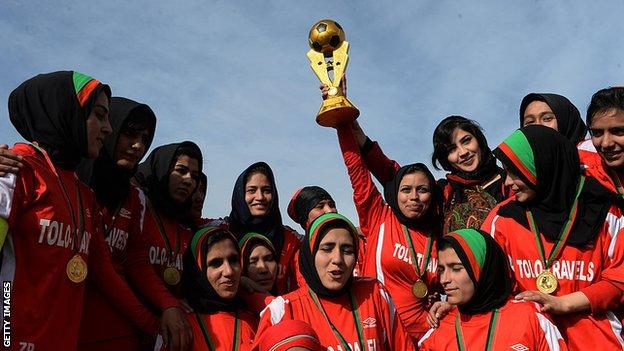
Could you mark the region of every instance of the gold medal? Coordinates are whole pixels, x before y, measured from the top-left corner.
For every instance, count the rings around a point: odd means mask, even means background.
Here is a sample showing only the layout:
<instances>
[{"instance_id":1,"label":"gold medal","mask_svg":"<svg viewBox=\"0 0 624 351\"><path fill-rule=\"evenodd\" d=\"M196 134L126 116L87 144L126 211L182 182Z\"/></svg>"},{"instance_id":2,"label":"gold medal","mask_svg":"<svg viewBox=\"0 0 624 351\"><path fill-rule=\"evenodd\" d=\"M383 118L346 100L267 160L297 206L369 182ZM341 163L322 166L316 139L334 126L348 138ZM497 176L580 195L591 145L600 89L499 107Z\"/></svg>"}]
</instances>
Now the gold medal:
<instances>
[{"instance_id":1,"label":"gold medal","mask_svg":"<svg viewBox=\"0 0 624 351\"><path fill-rule=\"evenodd\" d=\"M171 267L169 267L164 270L163 276L164 280L168 285L172 286L176 285L180 282L181 278L181 275L179 270L175 268Z\"/></svg>"},{"instance_id":2,"label":"gold medal","mask_svg":"<svg viewBox=\"0 0 624 351\"><path fill-rule=\"evenodd\" d=\"M545 270L540 273L536 279L536 283L537 289L541 292L546 294L550 294L556 290L558 285L557 279L549 270Z\"/></svg>"},{"instance_id":3,"label":"gold medal","mask_svg":"<svg viewBox=\"0 0 624 351\"><path fill-rule=\"evenodd\" d=\"M68 277L71 281L75 283L79 283L83 282L86 278L88 271L87 264L81 256L76 254L67 262L66 272Z\"/></svg>"},{"instance_id":4,"label":"gold medal","mask_svg":"<svg viewBox=\"0 0 624 351\"><path fill-rule=\"evenodd\" d=\"M419 278L412 286L412 292L414 296L420 299L425 299L428 295L428 288L426 284L420 279Z\"/></svg>"}]
</instances>

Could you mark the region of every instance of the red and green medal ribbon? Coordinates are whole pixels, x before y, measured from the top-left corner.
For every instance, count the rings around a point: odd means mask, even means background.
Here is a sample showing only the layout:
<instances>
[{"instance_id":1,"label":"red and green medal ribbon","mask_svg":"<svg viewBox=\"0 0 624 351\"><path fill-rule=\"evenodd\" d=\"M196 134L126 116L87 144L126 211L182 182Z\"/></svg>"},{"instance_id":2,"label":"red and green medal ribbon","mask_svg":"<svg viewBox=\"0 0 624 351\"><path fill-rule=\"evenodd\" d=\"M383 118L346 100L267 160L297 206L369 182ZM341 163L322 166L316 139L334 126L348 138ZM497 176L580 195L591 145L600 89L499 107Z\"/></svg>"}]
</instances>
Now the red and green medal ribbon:
<instances>
[{"instance_id":1,"label":"red and green medal ribbon","mask_svg":"<svg viewBox=\"0 0 624 351\"><path fill-rule=\"evenodd\" d=\"M426 246L427 246L424 259L423 270L420 269L418 263L417 255L415 251L411 237L410 237L408 228L404 224L403 227L404 233L409 246L418 279L422 279L425 275L431 256L431 253L433 245L433 235L428 236Z\"/></svg>"},{"instance_id":2,"label":"red and green medal ribbon","mask_svg":"<svg viewBox=\"0 0 624 351\"><path fill-rule=\"evenodd\" d=\"M351 311L353 316L356 328L361 349L365 351L367 350L367 346L366 346L362 328L361 319L358 312L357 303L355 296L353 296L352 292L349 292L349 298L351 307ZM326 321L330 326L335 335L340 341L345 351L352 350L349 346L346 340L330 320L317 297L315 293L308 287L309 294L314 302L319 311L322 313Z\"/></svg>"},{"instance_id":3,"label":"red and green medal ribbon","mask_svg":"<svg viewBox=\"0 0 624 351\"><path fill-rule=\"evenodd\" d=\"M170 260L175 261L176 257L180 251L180 243L181 241L179 237L179 232L177 226L176 228L174 246L175 244L175 252L172 248L169 239L168 235L164 227L164 225L160 217L156 211L148 200L147 206L150 210L151 213L155 219L157 223L160 235L164 242L167 250L168 256Z\"/></svg>"},{"instance_id":4,"label":"red and green medal ribbon","mask_svg":"<svg viewBox=\"0 0 624 351\"><path fill-rule=\"evenodd\" d=\"M499 315L499 309L495 309L492 313L490 319L486 341L485 350L488 351L492 350L493 342ZM458 313L455 320L455 331L458 351L466 351L466 347L464 343L463 338L461 331L460 314Z\"/></svg>"},{"instance_id":5,"label":"red and green medal ribbon","mask_svg":"<svg viewBox=\"0 0 624 351\"><path fill-rule=\"evenodd\" d=\"M210 351L214 351L216 350L213 342L210 336L207 328L203 319L199 313L195 313L195 315L205 340L207 346ZM237 310L235 318L235 325L233 338L232 345L232 351L238 351L240 344L240 323L239 314Z\"/></svg>"},{"instance_id":6,"label":"red and green medal ribbon","mask_svg":"<svg viewBox=\"0 0 624 351\"><path fill-rule=\"evenodd\" d=\"M546 258L544 246L531 211L527 211L527 216L529 225L534 235L535 239L541 259L544 265L544 270L547 270L558 256L565 246L565 243L570 233L578 211L578 203L579 197L584 185L586 177L582 175L577 188L574 201L567 220L562 230L556 243L548 257Z\"/></svg>"}]
</instances>

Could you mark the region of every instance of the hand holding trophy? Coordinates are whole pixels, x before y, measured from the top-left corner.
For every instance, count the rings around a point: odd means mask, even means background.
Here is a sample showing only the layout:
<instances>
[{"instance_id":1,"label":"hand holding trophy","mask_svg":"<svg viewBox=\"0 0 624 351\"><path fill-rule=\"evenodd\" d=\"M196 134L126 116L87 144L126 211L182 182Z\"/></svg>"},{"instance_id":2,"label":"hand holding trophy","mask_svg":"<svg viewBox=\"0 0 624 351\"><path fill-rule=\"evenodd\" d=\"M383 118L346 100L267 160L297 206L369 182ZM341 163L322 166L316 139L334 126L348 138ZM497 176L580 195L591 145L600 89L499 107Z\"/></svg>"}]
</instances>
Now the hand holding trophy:
<instances>
[{"instance_id":1,"label":"hand holding trophy","mask_svg":"<svg viewBox=\"0 0 624 351\"><path fill-rule=\"evenodd\" d=\"M324 100L315 121L322 126L331 127L336 127L350 123L356 120L359 115L359 111L344 95L340 83L345 73L348 60L348 50L349 44L345 39L345 35L341 26L333 20L326 19L318 22L311 27L309 34L309 44L311 48L307 54L312 69L321 82L329 87L327 99ZM330 79L330 71L332 74Z\"/></svg>"}]
</instances>

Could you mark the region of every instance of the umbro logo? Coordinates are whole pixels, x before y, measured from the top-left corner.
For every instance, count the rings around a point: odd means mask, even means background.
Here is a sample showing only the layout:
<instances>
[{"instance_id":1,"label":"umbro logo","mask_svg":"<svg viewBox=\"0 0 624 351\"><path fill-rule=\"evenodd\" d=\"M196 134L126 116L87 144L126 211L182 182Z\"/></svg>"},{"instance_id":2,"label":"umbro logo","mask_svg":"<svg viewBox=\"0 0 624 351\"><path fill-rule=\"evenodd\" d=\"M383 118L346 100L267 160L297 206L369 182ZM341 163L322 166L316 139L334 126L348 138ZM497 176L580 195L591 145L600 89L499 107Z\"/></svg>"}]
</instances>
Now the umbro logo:
<instances>
[{"instance_id":1,"label":"umbro logo","mask_svg":"<svg viewBox=\"0 0 624 351\"><path fill-rule=\"evenodd\" d=\"M119 215L124 218L129 219L131 219L131 212L124 208L121 208L119 212Z\"/></svg>"},{"instance_id":2,"label":"umbro logo","mask_svg":"<svg viewBox=\"0 0 624 351\"><path fill-rule=\"evenodd\" d=\"M375 328L376 326L376 319L372 317L368 317L362 322L363 326L364 329L369 328Z\"/></svg>"},{"instance_id":3,"label":"umbro logo","mask_svg":"<svg viewBox=\"0 0 624 351\"><path fill-rule=\"evenodd\" d=\"M531 350L528 347L520 343L513 345L510 348L515 351L524 351Z\"/></svg>"}]
</instances>

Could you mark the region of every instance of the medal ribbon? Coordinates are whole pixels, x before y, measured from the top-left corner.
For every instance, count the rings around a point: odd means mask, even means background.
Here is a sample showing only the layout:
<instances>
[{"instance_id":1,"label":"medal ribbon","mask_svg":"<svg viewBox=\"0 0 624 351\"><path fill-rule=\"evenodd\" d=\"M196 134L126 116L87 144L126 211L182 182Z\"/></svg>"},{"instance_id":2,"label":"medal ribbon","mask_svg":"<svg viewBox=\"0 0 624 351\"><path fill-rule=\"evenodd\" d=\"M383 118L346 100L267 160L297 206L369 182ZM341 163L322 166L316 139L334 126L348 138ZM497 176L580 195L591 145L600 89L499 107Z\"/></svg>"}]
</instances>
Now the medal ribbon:
<instances>
[{"instance_id":1,"label":"medal ribbon","mask_svg":"<svg viewBox=\"0 0 624 351\"><path fill-rule=\"evenodd\" d=\"M410 251L414 262L414 266L419 280L424 276L431 257L431 253L433 244L433 239L432 235L428 236L427 241L427 248L425 254L423 267L422 272L419 268L417 257L409 232L408 228L404 225L403 226L404 234L409 245Z\"/></svg>"},{"instance_id":2,"label":"medal ribbon","mask_svg":"<svg viewBox=\"0 0 624 351\"><path fill-rule=\"evenodd\" d=\"M308 287L309 294L314 302L316 306L322 313L326 321L330 326L335 335L340 341L345 351L352 350L348 345L346 340L330 320L319 301L315 293ZM357 307L357 302L355 298L351 292L349 292L349 298L351 307L351 311L353 316L361 348L365 351L368 350L364 341L363 331L361 327L361 322L359 314Z\"/></svg>"},{"instance_id":3,"label":"medal ribbon","mask_svg":"<svg viewBox=\"0 0 624 351\"><path fill-rule=\"evenodd\" d=\"M40 148L36 143L30 144L38 151L42 153L52 172L54 173L61 188L65 202L70 211L71 220L74 231L74 254L77 254L80 248L84 234L84 219L83 206L81 196L80 187L76 178L75 181L75 188L76 188L78 208L80 216L79 226L76 226L76 220L72 203L66 188L54 165L46 151Z\"/></svg>"},{"instance_id":4,"label":"medal ribbon","mask_svg":"<svg viewBox=\"0 0 624 351\"><path fill-rule=\"evenodd\" d=\"M162 222L160 217L157 212L152 206L148 198L147 201L147 206L150 210L151 213L155 219L157 223L161 237L165 243L166 248L168 251L170 260L175 262L175 257L179 254L180 248L180 241L178 228L176 223L175 242L174 240L175 246L175 252L172 250L167 233Z\"/></svg>"},{"instance_id":5,"label":"medal ribbon","mask_svg":"<svg viewBox=\"0 0 624 351\"><path fill-rule=\"evenodd\" d=\"M498 321L499 309L495 309L492 313L490 319L486 341L485 350L488 351L492 349L492 347L496 325ZM460 314L458 313L455 320L455 330L457 345L459 351L465 351L466 349L461 331L461 326L459 318L460 318Z\"/></svg>"},{"instance_id":6,"label":"medal ribbon","mask_svg":"<svg viewBox=\"0 0 624 351\"><path fill-rule=\"evenodd\" d=\"M535 239L541 259L544 265L544 270L547 270L554 261L565 246L565 243L570 233L578 211L578 200L585 182L585 176L582 175L579 182L573 204L567 220L560 233L559 238L548 257L545 256L545 251L542 240L531 211L526 211L529 225L534 235Z\"/></svg>"},{"instance_id":7,"label":"medal ribbon","mask_svg":"<svg viewBox=\"0 0 624 351\"><path fill-rule=\"evenodd\" d=\"M195 314L198 322L202 331L203 336L207 346L210 351L215 351L214 344L208 332L207 328L203 319L197 311ZM237 310L235 317L235 323L234 334L232 344L232 351L239 351L240 333L240 324L239 313Z\"/></svg>"}]
</instances>

